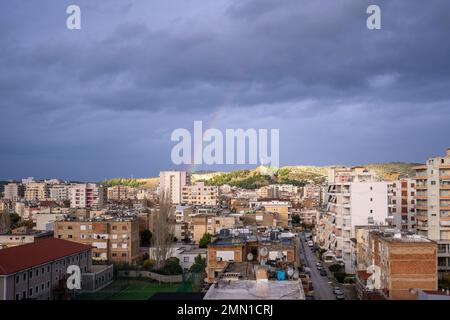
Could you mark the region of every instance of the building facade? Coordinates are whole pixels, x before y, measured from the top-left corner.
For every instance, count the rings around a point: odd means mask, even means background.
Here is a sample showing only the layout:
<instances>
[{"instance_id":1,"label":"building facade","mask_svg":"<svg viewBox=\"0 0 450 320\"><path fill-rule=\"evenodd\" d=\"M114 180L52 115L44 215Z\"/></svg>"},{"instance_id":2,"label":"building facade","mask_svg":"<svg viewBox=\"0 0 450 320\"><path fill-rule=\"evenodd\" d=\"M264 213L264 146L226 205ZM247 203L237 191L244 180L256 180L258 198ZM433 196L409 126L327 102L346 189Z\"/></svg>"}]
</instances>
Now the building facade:
<instances>
[{"instance_id":1,"label":"building facade","mask_svg":"<svg viewBox=\"0 0 450 320\"><path fill-rule=\"evenodd\" d=\"M190 185L191 179L189 173L181 171L160 171L160 196L167 197L171 204L182 204L182 188L187 185Z\"/></svg>"},{"instance_id":2,"label":"building facade","mask_svg":"<svg viewBox=\"0 0 450 320\"><path fill-rule=\"evenodd\" d=\"M417 225L417 233L438 242L438 268L442 276L450 273L450 148L447 148L445 156L429 158L424 165L416 167L416 175L414 179L416 182L416 200L415 204Z\"/></svg>"}]
</instances>

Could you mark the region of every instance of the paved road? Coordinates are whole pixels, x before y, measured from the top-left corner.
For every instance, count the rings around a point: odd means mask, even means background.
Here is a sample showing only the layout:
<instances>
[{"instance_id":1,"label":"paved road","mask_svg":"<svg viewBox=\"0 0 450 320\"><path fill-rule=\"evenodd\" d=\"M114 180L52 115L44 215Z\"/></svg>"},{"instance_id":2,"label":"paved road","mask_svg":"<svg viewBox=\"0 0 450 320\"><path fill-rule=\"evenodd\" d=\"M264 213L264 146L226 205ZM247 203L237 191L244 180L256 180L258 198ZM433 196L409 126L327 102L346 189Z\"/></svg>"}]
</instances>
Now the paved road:
<instances>
[{"instance_id":1,"label":"paved road","mask_svg":"<svg viewBox=\"0 0 450 320\"><path fill-rule=\"evenodd\" d=\"M316 265L317 260L315 255L306 243L303 233L300 237L301 241L301 256L303 257L303 261L311 270L311 278L313 286L314 292L314 298L317 300L336 300L335 296L333 292L331 281L326 277L321 276L318 271Z\"/></svg>"}]
</instances>

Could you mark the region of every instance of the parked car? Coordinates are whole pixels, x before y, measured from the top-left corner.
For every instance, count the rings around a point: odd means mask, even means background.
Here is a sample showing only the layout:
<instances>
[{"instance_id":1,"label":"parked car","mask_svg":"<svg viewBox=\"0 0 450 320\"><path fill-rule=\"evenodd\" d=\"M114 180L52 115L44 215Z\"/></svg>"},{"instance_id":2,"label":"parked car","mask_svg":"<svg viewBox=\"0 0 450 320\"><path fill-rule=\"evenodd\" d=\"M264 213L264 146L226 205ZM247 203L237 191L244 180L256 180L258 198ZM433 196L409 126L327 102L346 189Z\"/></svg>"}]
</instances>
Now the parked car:
<instances>
[{"instance_id":1,"label":"parked car","mask_svg":"<svg viewBox=\"0 0 450 320\"><path fill-rule=\"evenodd\" d=\"M320 270L320 275L323 276L327 276L327 271L325 269L321 269L323 270Z\"/></svg>"},{"instance_id":2,"label":"parked car","mask_svg":"<svg viewBox=\"0 0 450 320\"><path fill-rule=\"evenodd\" d=\"M319 271L323 270L323 268L320 264L318 267L317 265L317 270Z\"/></svg>"},{"instance_id":3,"label":"parked car","mask_svg":"<svg viewBox=\"0 0 450 320\"><path fill-rule=\"evenodd\" d=\"M316 266L322 266L321 262L316 262Z\"/></svg>"},{"instance_id":4,"label":"parked car","mask_svg":"<svg viewBox=\"0 0 450 320\"><path fill-rule=\"evenodd\" d=\"M337 294L337 292L341 291L340 287L337 287L337 286L333 288L333 293L336 294Z\"/></svg>"},{"instance_id":5,"label":"parked car","mask_svg":"<svg viewBox=\"0 0 450 320\"><path fill-rule=\"evenodd\" d=\"M337 295L343 295L343 293L341 289L339 288L336 290L334 290L334 294Z\"/></svg>"},{"instance_id":6,"label":"parked car","mask_svg":"<svg viewBox=\"0 0 450 320\"><path fill-rule=\"evenodd\" d=\"M311 247L315 246L314 245L313 241L311 240L308 241L308 246Z\"/></svg>"},{"instance_id":7,"label":"parked car","mask_svg":"<svg viewBox=\"0 0 450 320\"><path fill-rule=\"evenodd\" d=\"M337 300L345 300L345 298L343 294L338 294L336 297Z\"/></svg>"}]
</instances>

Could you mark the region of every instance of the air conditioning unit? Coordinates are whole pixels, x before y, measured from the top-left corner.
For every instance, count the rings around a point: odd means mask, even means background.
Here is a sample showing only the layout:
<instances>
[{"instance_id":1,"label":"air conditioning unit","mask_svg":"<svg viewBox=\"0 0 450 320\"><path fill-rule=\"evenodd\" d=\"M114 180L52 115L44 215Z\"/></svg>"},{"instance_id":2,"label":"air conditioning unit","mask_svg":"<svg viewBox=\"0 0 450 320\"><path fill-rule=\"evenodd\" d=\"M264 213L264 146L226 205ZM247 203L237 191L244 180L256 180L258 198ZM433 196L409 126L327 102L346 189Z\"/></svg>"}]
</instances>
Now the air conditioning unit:
<instances>
[{"instance_id":1,"label":"air conditioning unit","mask_svg":"<svg viewBox=\"0 0 450 320\"><path fill-rule=\"evenodd\" d=\"M222 261L222 257L217 257L216 260L218 262Z\"/></svg>"}]
</instances>

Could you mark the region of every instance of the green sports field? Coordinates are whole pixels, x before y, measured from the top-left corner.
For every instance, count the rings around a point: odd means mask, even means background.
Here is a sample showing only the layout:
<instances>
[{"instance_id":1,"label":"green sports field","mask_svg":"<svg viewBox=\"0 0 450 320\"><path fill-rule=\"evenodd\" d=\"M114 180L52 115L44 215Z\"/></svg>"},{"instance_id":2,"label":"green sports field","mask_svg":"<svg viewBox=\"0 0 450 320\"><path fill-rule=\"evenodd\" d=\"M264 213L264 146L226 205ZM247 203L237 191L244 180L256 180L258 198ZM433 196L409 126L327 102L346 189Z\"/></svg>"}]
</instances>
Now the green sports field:
<instances>
[{"instance_id":1,"label":"green sports field","mask_svg":"<svg viewBox=\"0 0 450 320\"><path fill-rule=\"evenodd\" d=\"M176 292L180 288L180 284L160 284L143 279L117 279L110 285L95 293L83 293L77 296L76 299L83 300L146 300L156 293L161 292Z\"/></svg>"}]
</instances>

